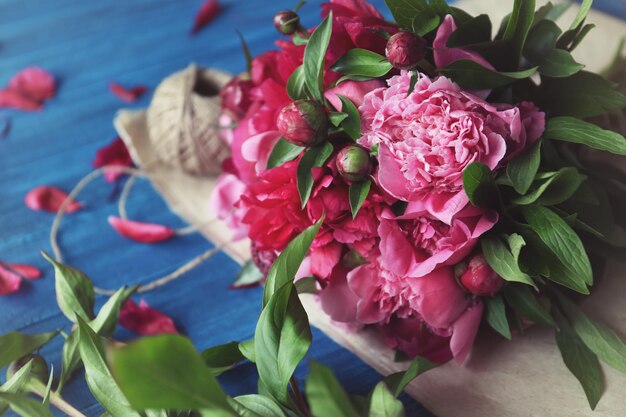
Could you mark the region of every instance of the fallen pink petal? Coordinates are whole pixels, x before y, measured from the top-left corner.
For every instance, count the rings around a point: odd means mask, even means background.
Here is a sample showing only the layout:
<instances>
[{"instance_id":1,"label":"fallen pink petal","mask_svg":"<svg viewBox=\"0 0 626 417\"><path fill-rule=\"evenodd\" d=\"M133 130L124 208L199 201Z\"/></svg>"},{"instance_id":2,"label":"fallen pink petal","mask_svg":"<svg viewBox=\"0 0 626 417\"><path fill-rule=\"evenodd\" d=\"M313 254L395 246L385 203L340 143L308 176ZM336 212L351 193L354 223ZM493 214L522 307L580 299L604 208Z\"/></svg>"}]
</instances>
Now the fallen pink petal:
<instances>
[{"instance_id":1,"label":"fallen pink petal","mask_svg":"<svg viewBox=\"0 0 626 417\"><path fill-rule=\"evenodd\" d=\"M172 319L160 311L149 306L145 300L141 300L139 304L136 303L130 298L121 309L119 317L119 323L124 327L138 334L143 335L172 334L179 334Z\"/></svg>"},{"instance_id":2,"label":"fallen pink petal","mask_svg":"<svg viewBox=\"0 0 626 417\"><path fill-rule=\"evenodd\" d=\"M109 82L109 90L120 99L127 102L134 102L138 100L142 95L146 93L148 89L146 86L140 85L129 88L123 86L115 82Z\"/></svg>"},{"instance_id":3,"label":"fallen pink petal","mask_svg":"<svg viewBox=\"0 0 626 417\"><path fill-rule=\"evenodd\" d=\"M8 268L22 277L31 280L35 280L41 278L42 274L41 270L31 265L27 264L9 263L4 263Z\"/></svg>"},{"instance_id":4,"label":"fallen pink petal","mask_svg":"<svg viewBox=\"0 0 626 417\"><path fill-rule=\"evenodd\" d=\"M105 166L122 166L129 167L133 166L133 162L126 146L121 139L118 137L109 144L99 149L93 162L93 168L99 168ZM105 180L109 182L113 182L123 176L124 172L113 170L107 170L104 174Z\"/></svg>"},{"instance_id":5,"label":"fallen pink petal","mask_svg":"<svg viewBox=\"0 0 626 417\"><path fill-rule=\"evenodd\" d=\"M169 239L176 235L175 230L163 225L151 223L134 221L113 216L109 216L108 220L110 225L121 235L137 242L144 243L158 243Z\"/></svg>"},{"instance_id":6,"label":"fallen pink petal","mask_svg":"<svg viewBox=\"0 0 626 417\"><path fill-rule=\"evenodd\" d=\"M53 97L56 91L56 83L52 74L42 68L33 66L25 68L19 72L9 81L8 88L13 91L17 92L24 97L26 97L36 102L41 103Z\"/></svg>"},{"instance_id":7,"label":"fallen pink petal","mask_svg":"<svg viewBox=\"0 0 626 417\"><path fill-rule=\"evenodd\" d=\"M11 108L24 111L38 111L42 109L42 105L37 101L25 96L21 92L14 90L8 89L0 90L0 108Z\"/></svg>"},{"instance_id":8,"label":"fallen pink petal","mask_svg":"<svg viewBox=\"0 0 626 417\"><path fill-rule=\"evenodd\" d=\"M196 15L194 20L194 24L191 30L191 35L195 34L206 25L212 21L222 10L221 6L218 0L205 0L198 11Z\"/></svg>"},{"instance_id":9,"label":"fallen pink petal","mask_svg":"<svg viewBox=\"0 0 626 417\"><path fill-rule=\"evenodd\" d=\"M15 272L9 269L0 262L0 296L10 294L18 291L21 283L21 277Z\"/></svg>"},{"instance_id":10,"label":"fallen pink petal","mask_svg":"<svg viewBox=\"0 0 626 417\"><path fill-rule=\"evenodd\" d=\"M66 192L54 186L39 186L28 192L25 197L25 203L28 208L37 211L58 212L61 206L68 196ZM66 208L65 213L73 213L78 211L82 208L82 204L73 200Z\"/></svg>"}]
</instances>

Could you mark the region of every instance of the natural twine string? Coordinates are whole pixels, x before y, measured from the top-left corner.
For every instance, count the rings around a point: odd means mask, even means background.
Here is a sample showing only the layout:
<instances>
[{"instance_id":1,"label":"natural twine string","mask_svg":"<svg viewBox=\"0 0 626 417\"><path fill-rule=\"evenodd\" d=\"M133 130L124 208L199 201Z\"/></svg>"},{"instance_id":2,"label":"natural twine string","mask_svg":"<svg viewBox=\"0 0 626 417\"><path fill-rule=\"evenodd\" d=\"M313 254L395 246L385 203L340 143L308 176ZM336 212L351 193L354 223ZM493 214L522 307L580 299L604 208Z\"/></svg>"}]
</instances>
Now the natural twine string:
<instances>
[{"instance_id":1,"label":"natural twine string","mask_svg":"<svg viewBox=\"0 0 626 417\"><path fill-rule=\"evenodd\" d=\"M122 166L109 165L98 168L81 179L68 195L59 208L53 221L50 234L50 243L55 258L57 262L63 262L63 257L57 238L60 225L68 207L72 201L77 201L77 197L84 188L95 179L107 172L121 172L130 175L121 193L118 209L121 218L128 219L126 205L132 187L137 178L141 177L144 178L148 176L148 171L140 169ZM153 290L179 278L188 272L201 264L226 246L227 245L219 245L195 257L171 273L138 287L137 293L144 293ZM191 225L176 230L176 235L185 235L198 231L198 227ZM110 295L114 295L116 291L94 287L95 294ZM218 219L212 219L202 225L208 225Z\"/></svg>"}]
</instances>

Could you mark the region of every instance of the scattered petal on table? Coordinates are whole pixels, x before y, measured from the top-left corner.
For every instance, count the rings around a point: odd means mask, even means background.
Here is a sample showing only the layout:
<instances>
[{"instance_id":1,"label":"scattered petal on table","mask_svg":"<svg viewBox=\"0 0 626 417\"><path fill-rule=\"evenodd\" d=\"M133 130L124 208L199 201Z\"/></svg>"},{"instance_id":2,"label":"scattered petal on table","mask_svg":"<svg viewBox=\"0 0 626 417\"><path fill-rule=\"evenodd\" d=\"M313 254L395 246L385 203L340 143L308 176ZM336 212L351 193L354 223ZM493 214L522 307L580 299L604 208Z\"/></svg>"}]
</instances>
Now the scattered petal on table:
<instances>
[{"instance_id":1,"label":"scattered petal on table","mask_svg":"<svg viewBox=\"0 0 626 417\"><path fill-rule=\"evenodd\" d=\"M196 15L194 20L194 24L191 31L191 34L196 34L200 29L206 25L211 21L218 15L221 10L220 4L218 0L205 0L198 11Z\"/></svg>"},{"instance_id":2,"label":"scattered petal on table","mask_svg":"<svg viewBox=\"0 0 626 417\"><path fill-rule=\"evenodd\" d=\"M5 295L10 294L15 292L19 289L21 281L21 277L16 273L7 268L0 262L0 295Z\"/></svg>"},{"instance_id":3,"label":"scattered petal on table","mask_svg":"<svg viewBox=\"0 0 626 417\"><path fill-rule=\"evenodd\" d=\"M176 234L175 230L163 225L151 223L128 220L113 216L109 216L108 220L111 226L121 235L135 241L142 243L157 243L171 238Z\"/></svg>"},{"instance_id":4,"label":"scattered petal on table","mask_svg":"<svg viewBox=\"0 0 626 417\"><path fill-rule=\"evenodd\" d=\"M107 165L124 166L129 167L133 166L133 162L126 146L121 139L118 137L109 144L99 149L93 162L93 168L99 168ZM123 172L111 170L104 173L105 180L112 183L125 174Z\"/></svg>"},{"instance_id":5,"label":"scattered petal on table","mask_svg":"<svg viewBox=\"0 0 626 417\"><path fill-rule=\"evenodd\" d=\"M109 87L110 91L119 98L124 101L129 102L133 102L140 98L148 89L146 86L141 85L132 87L133 88L127 88L119 84L114 82L110 82Z\"/></svg>"},{"instance_id":6,"label":"scattered petal on table","mask_svg":"<svg viewBox=\"0 0 626 417\"><path fill-rule=\"evenodd\" d=\"M22 277L31 280L35 280L41 278L42 273L39 269L34 266L28 264L6 263L5 264L8 268L16 273Z\"/></svg>"},{"instance_id":7,"label":"scattered petal on table","mask_svg":"<svg viewBox=\"0 0 626 417\"><path fill-rule=\"evenodd\" d=\"M42 105L38 102L32 99L21 94L21 92L9 89L0 90L0 108L11 108L19 110L28 111L38 111L42 109Z\"/></svg>"},{"instance_id":8,"label":"scattered petal on table","mask_svg":"<svg viewBox=\"0 0 626 417\"><path fill-rule=\"evenodd\" d=\"M25 202L26 206L33 210L38 211L58 212L59 209L68 196L66 192L54 186L40 186L29 191L25 197ZM67 207L65 211L67 213L74 213L82 208L82 204L73 200Z\"/></svg>"},{"instance_id":9,"label":"scattered petal on table","mask_svg":"<svg viewBox=\"0 0 626 417\"><path fill-rule=\"evenodd\" d=\"M0 140L6 138L11 128L11 120L8 116L2 115L0 115Z\"/></svg>"},{"instance_id":10,"label":"scattered petal on table","mask_svg":"<svg viewBox=\"0 0 626 417\"><path fill-rule=\"evenodd\" d=\"M55 95L56 85L54 78L49 72L39 67L27 67L19 72L9 81L8 88L13 91L19 92L21 95L39 103L41 103L51 98Z\"/></svg>"},{"instance_id":11,"label":"scattered petal on table","mask_svg":"<svg viewBox=\"0 0 626 417\"><path fill-rule=\"evenodd\" d=\"M119 323L124 327L140 335L152 335L169 333L173 334L177 334L178 332L172 319L160 311L151 307L142 299L138 305L130 298L124 305L120 312L119 319Z\"/></svg>"}]
</instances>

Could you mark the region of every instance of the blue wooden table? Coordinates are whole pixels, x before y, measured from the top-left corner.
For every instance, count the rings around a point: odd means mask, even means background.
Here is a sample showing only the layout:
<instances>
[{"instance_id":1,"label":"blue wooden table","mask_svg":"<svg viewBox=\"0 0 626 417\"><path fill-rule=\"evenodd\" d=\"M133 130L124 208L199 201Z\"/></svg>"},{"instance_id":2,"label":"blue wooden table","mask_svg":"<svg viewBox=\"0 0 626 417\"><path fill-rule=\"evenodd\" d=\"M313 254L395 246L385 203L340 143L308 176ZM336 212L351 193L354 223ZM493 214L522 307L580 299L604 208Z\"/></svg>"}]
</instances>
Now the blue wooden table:
<instances>
[{"instance_id":1,"label":"blue wooden table","mask_svg":"<svg viewBox=\"0 0 626 417\"><path fill-rule=\"evenodd\" d=\"M201 0L53 0L0 0L0 85L5 85L12 75L26 66L39 65L53 72L59 81L58 95L47 103L44 112L30 114L0 110L0 116L9 116L13 122L9 137L0 142L0 261L33 263L46 272L42 280L24 283L19 293L0 298L0 335L12 330L35 332L69 328L69 324L56 307L52 269L38 254L39 249L50 250L48 237L53 215L28 210L23 203L24 194L37 185L55 185L69 191L89 170L96 150L117 136L111 122L117 110L124 105L108 91L108 83L113 80L128 85L145 84L154 89L165 76L186 66L190 61L239 73L245 66L235 29L241 30L255 55L269 49L277 36L271 22L276 10L293 7L295 0L223 0L225 11L195 37L188 36L192 20ZM116 288L125 284L144 283L170 272L211 246L200 235L193 235L150 246L131 242L120 237L107 224L107 216L116 212L113 187L100 179L81 195L86 209L65 219L60 236L67 262L84 271L101 287ZM179 329L190 337L199 348L252 337L259 309L260 289L228 290L239 266L224 254L219 254L177 282L144 295L148 303L173 317ZM366 393L380 378L372 369L315 330L311 358L332 367L351 393ZM181 224L148 185L144 182L135 188L129 207L131 217L176 226ZM221 380L228 392L234 395L256 392L256 376L253 366L244 365L224 375ZM90 417L102 412L79 375L65 389L64 396ZM41 352L59 372L62 339L58 338ZM300 12L306 27L318 24L319 1L310 1ZM604 0L598 7L614 15L626 16L623 0ZM407 400L407 416L430 416L417 403ZM115 336L125 341L135 336L122 328ZM139 108L149 105L149 94L133 105ZM384 11L384 0L374 0L374 4ZM307 371L304 366L297 375L302 378Z\"/></svg>"}]
</instances>

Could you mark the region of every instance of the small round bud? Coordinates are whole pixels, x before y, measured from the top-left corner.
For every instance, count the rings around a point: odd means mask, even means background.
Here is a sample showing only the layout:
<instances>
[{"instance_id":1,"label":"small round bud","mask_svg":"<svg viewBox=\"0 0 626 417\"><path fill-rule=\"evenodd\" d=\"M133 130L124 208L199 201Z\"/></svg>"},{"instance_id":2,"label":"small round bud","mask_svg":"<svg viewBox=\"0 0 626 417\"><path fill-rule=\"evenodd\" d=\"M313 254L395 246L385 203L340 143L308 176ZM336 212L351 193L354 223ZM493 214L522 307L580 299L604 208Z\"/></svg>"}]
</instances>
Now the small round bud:
<instances>
[{"instance_id":1,"label":"small round bud","mask_svg":"<svg viewBox=\"0 0 626 417\"><path fill-rule=\"evenodd\" d=\"M32 360L32 367L30 373L31 376L45 383L46 383L49 377L48 368L47 364L43 357L39 355L33 354L29 354L11 363L7 369L7 379L11 378L16 373L30 361Z\"/></svg>"},{"instance_id":2,"label":"small round bud","mask_svg":"<svg viewBox=\"0 0 626 417\"><path fill-rule=\"evenodd\" d=\"M328 117L323 106L311 100L297 100L284 107L280 112L277 119L277 127L280 134L288 141L299 146L313 146L322 142L327 136L329 126Z\"/></svg>"},{"instance_id":3,"label":"small round bud","mask_svg":"<svg viewBox=\"0 0 626 417\"><path fill-rule=\"evenodd\" d=\"M224 86L220 92L221 103L222 109L228 112L237 119L242 118L248 110L252 102L251 95L253 84L251 80L245 79L240 76L235 77Z\"/></svg>"},{"instance_id":4,"label":"small round bud","mask_svg":"<svg viewBox=\"0 0 626 417\"><path fill-rule=\"evenodd\" d=\"M482 254L477 254L470 259L466 270L461 276L460 281L463 287L469 292L478 296L493 296L501 289L505 281L491 268Z\"/></svg>"},{"instance_id":5,"label":"small round bud","mask_svg":"<svg viewBox=\"0 0 626 417\"><path fill-rule=\"evenodd\" d=\"M337 169L342 177L351 182L357 182L363 180L370 174L372 166L369 153L363 148L357 145L349 145L339 151L336 158L336 163Z\"/></svg>"},{"instance_id":6,"label":"small round bud","mask_svg":"<svg viewBox=\"0 0 626 417\"><path fill-rule=\"evenodd\" d=\"M294 34L298 29L300 25L300 18L295 12L290 10L281 11L276 14L274 18L274 25L277 30L282 34L289 35Z\"/></svg>"},{"instance_id":7,"label":"small round bud","mask_svg":"<svg viewBox=\"0 0 626 417\"><path fill-rule=\"evenodd\" d=\"M392 66L398 69L407 70L415 68L419 62L425 57L426 51L426 41L410 32L400 31L392 36L388 41L386 47L386 56Z\"/></svg>"}]
</instances>

